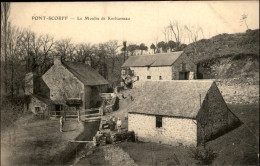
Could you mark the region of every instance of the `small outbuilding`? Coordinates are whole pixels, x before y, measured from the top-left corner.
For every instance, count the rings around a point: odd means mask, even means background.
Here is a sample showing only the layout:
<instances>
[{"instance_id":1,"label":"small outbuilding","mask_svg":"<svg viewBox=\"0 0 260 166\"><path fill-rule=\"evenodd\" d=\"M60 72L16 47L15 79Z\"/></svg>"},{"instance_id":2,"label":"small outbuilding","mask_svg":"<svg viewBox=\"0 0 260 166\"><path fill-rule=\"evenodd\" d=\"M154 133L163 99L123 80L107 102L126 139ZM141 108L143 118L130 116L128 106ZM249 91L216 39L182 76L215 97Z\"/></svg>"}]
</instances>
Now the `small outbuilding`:
<instances>
[{"instance_id":1,"label":"small outbuilding","mask_svg":"<svg viewBox=\"0 0 260 166\"><path fill-rule=\"evenodd\" d=\"M26 103L26 110L33 113L33 114L37 115L42 118L44 119L49 117L49 110L54 110L55 108L55 104L49 99L42 97L38 95L33 94L29 96L28 95L29 102Z\"/></svg>"},{"instance_id":2,"label":"small outbuilding","mask_svg":"<svg viewBox=\"0 0 260 166\"><path fill-rule=\"evenodd\" d=\"M216 84L213 80L193 80L185 81L179 80L173 81L146 81L143 85L142 89L135 89L134 97L134 101L128 108L128 130L135 132L139 140L144 141L148 141L166 144L176 145L195 146L221 135L234 128L240 124L240 120L231 112L224 100Z\"/></svg>"}]
</instances>

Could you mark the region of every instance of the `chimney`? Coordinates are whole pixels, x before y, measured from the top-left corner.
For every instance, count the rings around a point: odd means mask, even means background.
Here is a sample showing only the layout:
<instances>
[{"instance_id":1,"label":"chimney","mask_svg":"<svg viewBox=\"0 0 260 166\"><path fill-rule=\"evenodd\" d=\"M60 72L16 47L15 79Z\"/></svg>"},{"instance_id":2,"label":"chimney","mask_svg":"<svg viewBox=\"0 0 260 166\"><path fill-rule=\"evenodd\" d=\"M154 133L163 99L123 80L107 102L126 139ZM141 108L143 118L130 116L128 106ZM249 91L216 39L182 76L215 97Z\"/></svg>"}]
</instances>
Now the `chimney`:
<instances>
[{"instance_id":1,"label":"chimney","mask_svg":"<svg viewBox=\"0 0 260 166\"><path fill-rule=\"evenodd\" d=\"M54 57L54 65L60 65L61 63L61 56L57 55L55 56Z\"/></svg>"},{"instance_id":2,"label":"chimney","mask_svg":"<svg viewBox=\"0 0 260 166\"><path fill-rule=\"evenodd\" d=\"M31 71L29 74L28 72L25 76L25 95L29 95L34 94L34 75Z\"/></svg>"}]
</instances>

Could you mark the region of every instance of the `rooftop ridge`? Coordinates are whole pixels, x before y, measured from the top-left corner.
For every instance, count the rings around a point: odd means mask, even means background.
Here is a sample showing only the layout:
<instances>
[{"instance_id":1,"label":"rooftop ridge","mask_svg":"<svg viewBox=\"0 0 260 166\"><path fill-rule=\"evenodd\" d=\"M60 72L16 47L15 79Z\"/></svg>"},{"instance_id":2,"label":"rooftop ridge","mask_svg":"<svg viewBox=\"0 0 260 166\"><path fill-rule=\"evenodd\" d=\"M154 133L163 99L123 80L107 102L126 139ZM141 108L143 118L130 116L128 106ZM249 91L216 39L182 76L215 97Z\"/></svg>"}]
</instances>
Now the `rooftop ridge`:
<instances>
[{"instance_id":1,"label":"rooftop ridge","mask_svg":"<svg viewBox=\"0 0 260 166\"><path fill-rule=\"evenodd\" d=\"M172 55L176 53L182 53L185 51L176 51L176 52L162 53L151 54L137 55L132 57L143 56L141 57L146 56L160 55Z\"/></svg>"}]
</instances>

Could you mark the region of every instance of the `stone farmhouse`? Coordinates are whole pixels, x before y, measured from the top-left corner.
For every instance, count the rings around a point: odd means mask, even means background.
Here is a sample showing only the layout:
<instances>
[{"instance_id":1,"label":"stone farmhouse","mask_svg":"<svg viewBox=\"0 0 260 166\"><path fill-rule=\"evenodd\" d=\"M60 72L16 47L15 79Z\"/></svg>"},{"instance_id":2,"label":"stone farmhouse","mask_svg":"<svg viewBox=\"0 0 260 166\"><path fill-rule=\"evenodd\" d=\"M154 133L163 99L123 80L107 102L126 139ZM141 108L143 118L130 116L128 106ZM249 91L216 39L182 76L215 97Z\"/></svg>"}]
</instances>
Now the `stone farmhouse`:
<instances>
[{"instance_id":1,"label":"stone farmhouse","mask_svg":"<svg viewBox=\"0 0 260 166\"><path fill-rule=\"evenodd\" d=\"M41 78L50 91L46 94L44 99L39 95L35 95L34 88L27 90L27 93L35 97L30 102L27 108L28 108L33 112L41 110L48 108L54 109L50 111L56 111L58 112L64 110L75 110L75 108L71 108L65 103L69 99L77 99L82 100L82 105L78 108L81 110L92 108L96 108L101 105L102 99L99 95L99 93L103 93L107 91L108 86L108 82L95 70L91 68L89 64L75 62L71 62L61 61L61 56L54 56L54 64ZM30 79L32 74L28 74L27 83L31 87L35 87L34 83L34 79ZM52 102L46 102L50 100ZM35 103L35 105L31 104ZM33 101L36 100L36 102Z\"/></svg>"},{"instance_id":2,"label":"stone farmhouse","mask_svg":"<svg viewBox=\"0 0 260 166\"><path fill-rule=\"evenodd\" d=\"M143 81L156 80L189 80L196 79L197 67L195 63L188 58L186 54L182 51L178 52L164 53L149 55L132 56L128 58L122 66L121 75L123 81L126 85L129 82L134 82L133 85L135 87L142 83Z\"/></svg>"},{"instance_id":3,"label":"stone farmhouse","mask_svg":"<svg viewBox=\"0 0 260 166\"><path fill-rule=\"evenodd\" d=\"M146 81L140 89L138 88L134 89L135 92L133 96L134 98L133 104L128 107L128 131L134 131L140 141L148 141L173 145L196 146L206 141L214 138L236 127L240 122L238 118L233 114L227 106L215 82L211 80L174 80L170 81Z\"/></svg>"}]
</instances>

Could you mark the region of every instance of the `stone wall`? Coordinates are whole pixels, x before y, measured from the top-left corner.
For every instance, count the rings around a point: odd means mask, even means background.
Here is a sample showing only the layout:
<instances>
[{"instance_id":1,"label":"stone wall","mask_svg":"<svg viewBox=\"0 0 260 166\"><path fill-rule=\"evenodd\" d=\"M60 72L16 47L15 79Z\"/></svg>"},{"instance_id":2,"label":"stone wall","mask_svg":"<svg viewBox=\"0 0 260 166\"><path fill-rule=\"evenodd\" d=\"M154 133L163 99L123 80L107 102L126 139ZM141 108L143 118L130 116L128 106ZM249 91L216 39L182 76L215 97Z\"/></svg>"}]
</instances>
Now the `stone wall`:
<instances>
[{"instance_id":1,"label":"stone wall","mask_svg":"<svg viewBox=\"0 0 260 166\"><path fill-rule=\"evenodd\" d=\"M192 78L196 79L197 68L195 64L184 54L182 54L174 63L172 67L172 80L179 80L179 73L182 69L181 68L181 63L185 63L186 65L186 70L191 72L190 74L194 75L194 77Z\"/></svg>"},{"instance_id":2,"label":"stone wall","mask_svg":"<svg viewBox=\"0 0 260 166\"><path fill-rule=\"evenodd\" d=\"M202 107L197 116L198 122L198 143L202 142L204 136L205 136L205 140L209 140L216 137L216 136L221 135L228 131L233 126L239 122L239 119L231 113L224 100L218 88L214 82L210 88L202 104ZM205 127L202 126L205 125Z\"/></svg>"},{"instance_id":3,"label":"stone wall","mask_svg":"<svg viewBox=\"0 0 260 166\"><path fill-rule=\"evenodd\" d=\"M237 78L232 78L234 79L230 79L216 80L216 84L217 84L220 91L226 102L226 103L231 104L258 104L259 102L259 81L255 79L251 78L247 78L245 81L241 81L241 79Z\"/></svg>"},{"instance_id":4,"label":"stone wall","mask_svg":"<svg viewBox=\"0 0 260 166\"><path fill-rule=\"evenodd\" d=\"M49 115L49 111L52 110L54 110L54 105L48 104L48 105L45 103L34 97L31 97L31 100L29 104L29 111L35 114L36 114L38 113L36 112L35 111L35 107L39 107L40 108L40 112L38 112L39 113L43 113L44 117L47 117Z\"/></svg>"},{"instance_id":5,"label":"stone wall","mask_svg":"<svg viewBox=\"0 0 260 166\"><path fill-rule=\"evenodd\" d=\"M56 103L62 104L66 104L67 97L68 98L78 98L85 97L84 93L84 85L70 72L61 64L56 64L51 67L42 77L44 81L50 89L50 99ZM81 108L85 108L85 102L83 102L83 107ZM85 101L84 98L83 101Z\"/></svg>"},{"instance_id":6,"label":"stone wall","mask_svg":"<svg viewBox=\"0 0 260 166\"><path fill-rule=\"evenodd\" d=\"M129 113L128 116L128 130L130 131L134 131L137 136L139 140L143 141L160 143L174 145L195 146L197 145L197 131L196 120L168 117L163 117L162 120L162 127L160 128L156 128L156 117L151 115L145 115Z\"/></svg>"}]
</instances>

